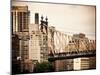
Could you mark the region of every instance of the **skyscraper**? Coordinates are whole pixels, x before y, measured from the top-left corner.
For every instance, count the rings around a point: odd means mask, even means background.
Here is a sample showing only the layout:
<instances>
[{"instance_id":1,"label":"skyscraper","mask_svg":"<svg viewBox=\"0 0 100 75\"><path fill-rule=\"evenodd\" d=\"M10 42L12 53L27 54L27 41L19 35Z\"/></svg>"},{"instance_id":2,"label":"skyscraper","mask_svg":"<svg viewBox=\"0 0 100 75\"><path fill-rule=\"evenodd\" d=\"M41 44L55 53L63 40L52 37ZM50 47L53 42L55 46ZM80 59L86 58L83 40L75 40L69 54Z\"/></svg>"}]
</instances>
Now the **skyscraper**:
<instances>
[{"instance_id":1,"label":"skyscraper","mask_svg":"<svg viewBox=\"0 0 100 75\"><path fill-rule=\"evenodd\" d=\"M17 38L19 43L18 42L18 46L17 49L16 49L14 48L16 47L12 47L12 49L12 53L13 51L12 57L15 55L16 55L16 57L15 58L11 58L13 59L11 60L16 60L16 62L12 62L15 63L18 61L21 61L19 62L18 63L19 66L20 64L19 68L21 72L25 69L27 69L27 67L26 60L29 59L29 15L28 6L12 6L11 13L11 17L12 21L11 19L12 23L12 35L15 36L13 35L19 36ZM17 40L13 40L13 41L12 46L13 46L13 44L15 44ZM12 37L12 38L16 38L17 37ZM16 54L16 51L17 50L17 55ZM15 66L14 64L13 66Z\"/></svg>"}]
</instances>

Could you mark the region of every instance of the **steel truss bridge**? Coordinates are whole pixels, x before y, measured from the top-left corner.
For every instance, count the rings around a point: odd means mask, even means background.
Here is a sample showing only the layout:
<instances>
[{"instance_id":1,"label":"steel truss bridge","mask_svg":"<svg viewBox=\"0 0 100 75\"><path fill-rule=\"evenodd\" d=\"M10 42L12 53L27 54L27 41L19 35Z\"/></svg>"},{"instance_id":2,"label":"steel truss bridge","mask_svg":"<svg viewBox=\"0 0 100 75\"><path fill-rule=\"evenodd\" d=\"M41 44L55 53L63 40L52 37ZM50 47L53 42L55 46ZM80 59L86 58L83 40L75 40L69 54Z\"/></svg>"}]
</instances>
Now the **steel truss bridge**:
<instances>
[{"instance_id":1,"label":"steel truss bridge","mask_svg":"<svg viewBox=\"0 0 100 75\"><path fill-rule=\"evenodd\" d=\"M85 57L89 57L96 56L96 40L95 39L93 40L90 39L85 36L85 34L80 33L82 34L71 35L65 34L61 32L57 31L54 31L53 35L53 37L51 32L51 34L52 38L51 36L50 40L48 38L48 40L53 42L53 43L50 44L49 42L49 44L51 48L49 49L52 49L48 51L50 51L48 55L48 60L51 61L60 60L67 59L71 59Z\"/></svg>"}]
</instances>

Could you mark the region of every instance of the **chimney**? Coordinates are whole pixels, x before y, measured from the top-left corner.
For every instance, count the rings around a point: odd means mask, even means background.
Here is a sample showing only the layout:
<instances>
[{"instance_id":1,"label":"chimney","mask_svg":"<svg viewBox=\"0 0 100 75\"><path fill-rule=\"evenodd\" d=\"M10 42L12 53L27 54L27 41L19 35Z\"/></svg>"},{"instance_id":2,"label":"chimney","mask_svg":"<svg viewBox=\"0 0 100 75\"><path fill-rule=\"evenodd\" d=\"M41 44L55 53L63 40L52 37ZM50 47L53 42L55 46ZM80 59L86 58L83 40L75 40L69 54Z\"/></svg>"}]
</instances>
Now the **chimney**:
<instances>
[{"instance_id":1,"label":"chimney","mask_svg":"<svg viewBox=\"0 0 100 75\"><path fill-rule=\"evenodd\" d=\"M39 14L37 13L35 13L35 24L39 24Z\"/></svg>"}]
</instances>

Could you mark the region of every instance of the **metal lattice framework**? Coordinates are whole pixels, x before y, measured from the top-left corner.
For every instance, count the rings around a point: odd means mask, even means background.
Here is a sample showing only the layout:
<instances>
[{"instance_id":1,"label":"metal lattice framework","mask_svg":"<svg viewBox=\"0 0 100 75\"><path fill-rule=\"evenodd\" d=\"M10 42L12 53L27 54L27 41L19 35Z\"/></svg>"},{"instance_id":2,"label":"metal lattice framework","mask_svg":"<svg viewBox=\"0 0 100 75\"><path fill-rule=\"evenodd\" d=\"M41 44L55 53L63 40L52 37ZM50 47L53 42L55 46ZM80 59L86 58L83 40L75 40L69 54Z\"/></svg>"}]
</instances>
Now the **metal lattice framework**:
<instances>
[{"instance_id":1,"label":"metal lattice framework","mask_svg":"<svg viewBox=\"0 0 100 75\"><path fill-rule=\"evenodd\" d=\"M49 59L62 59L69 58L67 59L71 58L82 57L95 56L96 54L96 41L95 40L91 40L84 36L86 34L83 35L79 34L76 36L71 35L63 33L59 31L55 30L53 40L54 38L54 50L51 50L49 54Z\"/></svg>"}]
</instances>

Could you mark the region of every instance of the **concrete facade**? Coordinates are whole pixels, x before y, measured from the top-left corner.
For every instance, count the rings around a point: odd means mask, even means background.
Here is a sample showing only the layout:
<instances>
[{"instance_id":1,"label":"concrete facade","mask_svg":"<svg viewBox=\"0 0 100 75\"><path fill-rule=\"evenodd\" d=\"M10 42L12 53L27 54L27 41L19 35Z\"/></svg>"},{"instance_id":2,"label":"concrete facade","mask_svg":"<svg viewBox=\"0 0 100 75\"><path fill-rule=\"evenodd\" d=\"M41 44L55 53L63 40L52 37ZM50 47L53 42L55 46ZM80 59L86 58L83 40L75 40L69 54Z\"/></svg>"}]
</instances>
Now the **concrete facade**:
<instances>
[{"instance_id":1,"label":"concrete facade","mask_svg":"<svg viewBox=\"0 0 100 75\"><path fill-rule=\"evenodd\" d=\"M63 60L57 60L54 62L55 70L56 71L72 71L73 69L73 59L67 59Z\"/></svg>"},{"instance_id":2,"label":"concrete facade","mask_svg":"<svg viewBox=\"0 0 100 75\"><path fill-rule=\"evenodd\" d=\"M36 60L41 63L42 62L47 62L48 60L48 33L45 26L47 25L42 24L38 24L39 22L38 23L39 19L38 21L39 17L38 19L39 15L38 13L34 15L36 16L35 19L35 23L37 24L30 24L29 27L29 34L30 38L29 43L29 52L30 56L29 54L29 59ZM43 23L44 23L44 22L42 19Z\"/></svg>"},{"instance_id":3,"label":"concrete facade","mask_svg":"<svg viewBox=\"0 0 100 75\"><path fill-rule=\"evenodd\" d=\"M12 6L11 11L12 26L12 35L17 35L19 40L19 50L18 55L16 59L18 62L19 60L19 66L20 64L19 68L22 73L24 70L28 70L28 69L24 67L28 65L24 63L25 61L29 59L29 16L30 18L29 13L28 6ZM16 54L16 52L12 54L12 55ZM16 41L13 42L16 43ZM14 49L13 46L12 49ZM14 63L16 63L15 61Z\"/></svg>"},{"instance_id":4,"label":"concrete facade","mask_svg":"<svg viewBox=\"0 0 100 75\"><path fill-rule=\"evenodd\" d=\"M40 42L39 44L40 40L39 41L40 38L39 25L37 24L31 24L29 27L29 34L30 38L29 43L29 59L35 60L39 60L37 61L40 62Z\"/></svg>"}]
</instances>

